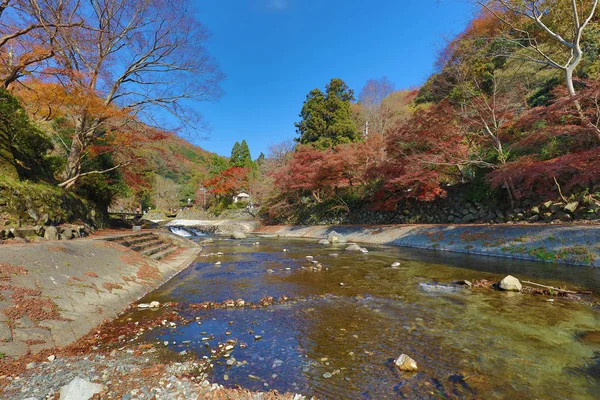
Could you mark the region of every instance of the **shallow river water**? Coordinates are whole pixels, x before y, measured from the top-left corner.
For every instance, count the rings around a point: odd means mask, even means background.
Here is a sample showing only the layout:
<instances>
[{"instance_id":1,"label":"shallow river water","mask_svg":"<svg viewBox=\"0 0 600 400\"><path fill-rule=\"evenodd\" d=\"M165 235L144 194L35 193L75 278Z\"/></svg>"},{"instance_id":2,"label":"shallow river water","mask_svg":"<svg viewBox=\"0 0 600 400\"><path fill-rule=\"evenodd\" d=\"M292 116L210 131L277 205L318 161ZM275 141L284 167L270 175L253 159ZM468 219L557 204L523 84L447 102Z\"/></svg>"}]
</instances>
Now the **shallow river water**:
<instances>
[{"instance_id":1,"label":"shallow river water","mask_svg":"<svg viewBox=\"0 0 600 400\"><path fill-rule=\"evenodd\" d=\"M296 298L294 302L257 309L241 308L196 311L194 315L202 322L150 331L144 339L150 342L169 341L169 349L175 352L194 351L199 357L210 355L205 343L212 345L234 338L248 347L236 346L231 355L236 361L217 360L208 380L228 386L238 385L255 390L273 389L335 399L448 398L515 399L573 399L600 398L600 320L597 306L559 298L551 302L544 296L484 289L466 289L435 284L458 280L499 279L508 274L547 285L575 287L600 292L600 269L574 267L381 246L364 245L370 251L366 254L344 251L344 245L319 246L315 240L286 240L270 238L253 238L241 241L215 239L190 267L144 300L152 300L196 303L241 298L255 303L265 296ZM393 362L402 352L414 358L420 367L416 373L404 373L395 369ZM305 259L309 254L325 268L317 273L303 268L313 265ZM225 254L208 258L203 255L218 252ZM139 311L138 319L150 311ZM393 262L401 262L399 267L391 268Z\"/></svg>"}]
</instances>

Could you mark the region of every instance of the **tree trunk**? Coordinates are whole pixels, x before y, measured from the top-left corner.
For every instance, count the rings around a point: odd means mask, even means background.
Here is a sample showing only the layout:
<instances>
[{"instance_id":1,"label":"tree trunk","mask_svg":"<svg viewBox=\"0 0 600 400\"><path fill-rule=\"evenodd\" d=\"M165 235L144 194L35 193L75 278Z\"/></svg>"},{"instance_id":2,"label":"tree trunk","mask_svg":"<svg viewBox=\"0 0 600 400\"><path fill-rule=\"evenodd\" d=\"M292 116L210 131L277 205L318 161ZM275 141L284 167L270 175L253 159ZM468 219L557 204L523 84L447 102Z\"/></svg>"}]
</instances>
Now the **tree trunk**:
<instances>
[{"instance_id":1,"label":"tree trunk","mask_svg":"<svg viewBox=\"0 0 600 400\"><path fill-rule=\"evenodd\" d=\"M83 154L84 148L82 141L83 141L80 134L74 136L70 149L64 174L64 178L68 180L73 178L79 174L81 170L81 159Z\"/></svg>"},{"instance_id":2,"label":"tree trunk","mask_svg":"<svg viewBox=\"0 0 600 400\"><path fill-rule=\"evenodd\" d=\"M567 68L563 71L565 71L565 79L567 88L569 93L571 97L575 97L576 96L576 92L574 87L573 78L573 71L571 68ZM579 103L577 102L578 109L580 109Z\"/></svg>"},{"instance_id":3,"label":"tree trunk","mask_svg":"<svg viewBox=\"0 0 600 400\"><path fill-rule=\"evenodd\" d=\"M75 127L75 131L69 152L67 163L63 176L65 180L71 179L81 174L81 164L85 150L89 147L93 140L100 125L101 121L97 119L92 122L90 126L86 126L85 119L86 119L85 115L81 116Z\"/></svg>"}]
</instances>

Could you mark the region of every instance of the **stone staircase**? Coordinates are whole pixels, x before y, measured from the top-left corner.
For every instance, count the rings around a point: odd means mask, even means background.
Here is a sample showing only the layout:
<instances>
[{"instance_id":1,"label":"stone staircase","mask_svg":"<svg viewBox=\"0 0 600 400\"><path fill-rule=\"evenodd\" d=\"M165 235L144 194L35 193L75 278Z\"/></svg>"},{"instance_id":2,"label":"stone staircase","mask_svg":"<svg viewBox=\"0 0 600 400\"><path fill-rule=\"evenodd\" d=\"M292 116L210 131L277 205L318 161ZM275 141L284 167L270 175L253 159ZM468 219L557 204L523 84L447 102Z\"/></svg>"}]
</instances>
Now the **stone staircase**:
<instances>
[{"instance_id":1,"label":"stone staircase","mask_svg":"<svg viewBox=\"0 0 600 400\"><path fill-rule=\"evenodd\" d=\"M125 246L141 254L149 257L157 261L163 259L171 254L180 247L173 241L168 238L153 232L144 232L142 233L132 234L110 237L103 240L105 240Z\"/></svg>"}]
</instances>

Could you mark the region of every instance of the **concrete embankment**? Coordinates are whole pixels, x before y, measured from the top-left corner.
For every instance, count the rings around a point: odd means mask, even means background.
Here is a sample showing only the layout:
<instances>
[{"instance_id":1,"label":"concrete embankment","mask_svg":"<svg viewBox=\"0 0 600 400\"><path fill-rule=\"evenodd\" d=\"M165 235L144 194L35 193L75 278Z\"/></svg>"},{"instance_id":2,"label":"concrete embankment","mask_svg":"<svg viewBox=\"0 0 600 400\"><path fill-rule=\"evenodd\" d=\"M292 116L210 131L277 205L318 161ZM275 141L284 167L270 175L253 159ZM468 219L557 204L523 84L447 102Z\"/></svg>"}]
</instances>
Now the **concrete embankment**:
<instances>
[{"instance_id":1,"label":"concrete embankment","mask_svg":"<svg viewBox=\"0 0 600 400\"><path fill-rule=\"evenodd\" d=\"M170 227L175 227L194 228L204 232L218 234L228 234L236 232L249 232L257 228L258 224L257 220L202 220L180 219L174 219L165 224L165 226Z\"/></svg>"},{"instance_id":2,"label":"concrete embankment","mask_svg":"<svg viewBox=\"0 0 600 400\"><path fill-rule=\"evenodd\" d=\"M256 229L255 233L279 235L281 237L297 237L321 239L326 238L333 231L345 236L349 241L367 243L391 245L475 254L578 265L600 267L600 225L583 225L579 226L569 225L527 224L529 225L415 225L331 226L263 226Z\"/></svg>"},{"instance_id":3,"label":"concrete embankment","mask_svg":"<svg viewBox=\"0 0 600 400\"><path fill-rule=\"evenodd\" d=\"M107 237L98 237L66 241L50 241L35 243L0 245L0 354L16 357L47 348L68 345L83 336L106 320L113 319L126 309L130 304L167 281L190 264L202 249L193 243L165 233L154 233L177 244L178 249L160 261L155 260L114 241L106 241Z\"/></svg>"}]
</instances>

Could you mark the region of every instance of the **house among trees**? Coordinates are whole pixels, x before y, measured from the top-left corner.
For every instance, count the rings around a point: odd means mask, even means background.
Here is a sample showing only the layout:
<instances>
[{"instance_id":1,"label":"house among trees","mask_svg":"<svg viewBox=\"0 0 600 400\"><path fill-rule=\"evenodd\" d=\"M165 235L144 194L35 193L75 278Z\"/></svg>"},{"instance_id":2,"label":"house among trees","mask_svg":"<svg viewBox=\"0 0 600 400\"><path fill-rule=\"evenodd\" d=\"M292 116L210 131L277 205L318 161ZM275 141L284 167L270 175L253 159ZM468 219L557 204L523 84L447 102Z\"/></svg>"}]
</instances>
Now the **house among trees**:
<instances>
[{"instance_id":1,"label":"house among trees","mask_svg":"<svg viewBox=\"0 0 600 400\"><path fill-rule=\"evenodd\" d=\"M250 199L250 195L244 192L240 192L240 193L233 197L234 204L235 203L241 202L243 201L248 202Z\"/></svg>"}]
</instances>

